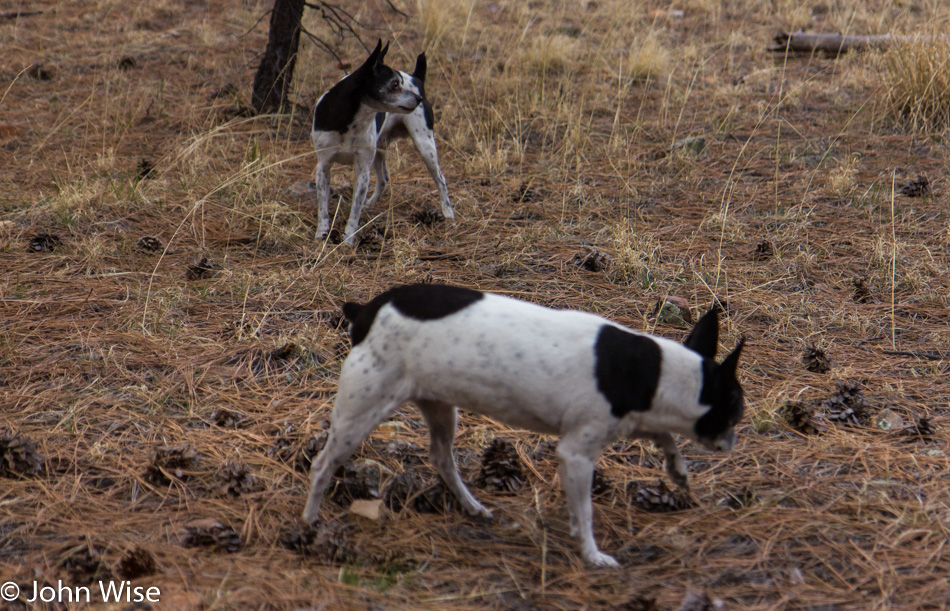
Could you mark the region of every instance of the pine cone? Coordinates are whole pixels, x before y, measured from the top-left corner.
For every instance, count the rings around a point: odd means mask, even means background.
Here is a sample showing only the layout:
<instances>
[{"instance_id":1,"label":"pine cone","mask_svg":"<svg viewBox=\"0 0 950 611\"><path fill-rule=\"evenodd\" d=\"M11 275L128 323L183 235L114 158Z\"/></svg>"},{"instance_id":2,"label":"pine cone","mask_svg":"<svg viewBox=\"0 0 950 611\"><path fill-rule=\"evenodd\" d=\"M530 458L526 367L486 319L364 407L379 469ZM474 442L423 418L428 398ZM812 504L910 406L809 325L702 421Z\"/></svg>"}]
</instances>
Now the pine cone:
<instances>
[{"instance_id":1,"label":"pine cone","mask_svg":"<svg viewBox=\"0 0 950 611\"><path fill-rule=\"evenodd\" d=\"M217 476L221 484L218 489L219 495L237 497L252 492L258 489L258 482L247 464L229 461L225 463L221 470Z\"/></svg>"},{"instance_id":2,"label":"pine cone","mask_svg":"<svg viewBox=\"0 0 950 611\"><path fill-rule=\"evenodd\" d=\"M126 552L122 557L116 566L116 573L124 579L133 580L140 577L153 575L158 572L158 567L154 558L150 552L140 547L136 547Z\"/></svg>"},{"instance_id":3,"label":"pine cone","mask_svg":"<svg viewBox=\"0 0 950 611\"><path fill-rule=\"evenodd\" d=\"M853 381L836 381L837 391L831 398L823 401L821 407L829 420L858 425L864 425L868 424L870 417L868 408L865 404L861 382Z\"/></svg>"},{"instance_id":4,"label":"pine cone","mask_svg":"<svg viewBox=\"0 0 950 611\"><path fill-rule=\"evenodd\" d=\"M168 447L162 447L152 451L150 462L145 474L146 481L159 486L167 486L173 477L185 482L189 477L186 471L195 468L199 461L199 454L189 443L176 446Z\"/></svg>"},{"instance_id":5,"label":"pine cone","mask_svg":"<svg viewBox=\"0 0 950 611\"><path fill-rule=\"evenodd\" d=\"M232 529L213 519L204 519L185 525L181 538L181 544L185 547L215 547L229 553L237 552L243 547L243 543L238 533Z\"/></svg>"},{"instance_id":6,"label":"pine cone","mask_svg":"<svg viewBox=\"0 0 950 611\"><path fill-rule=\"evenodd\" d=\"M475 484L492 491L503 492L514 492L520 489L525 481L521 460L512 444L503 438L495 438L485 451L482 457L481 469Z\"/></svg>"},{"instance_id":7,"label":"pine cone","mask_svg":"<svg viewBox=\"0 0 950 611\"><path fill-rule=\"evenodd\" d=\"M815 408L813 404L794 401L785 403L779 411L779 414L791 428L808 435L815 435L824 431L824 427L819 421L815 413Z\"/></svg>"},{"instance_id":8,"label":"pine cone","mask_svg":"<svg viewBox=\"0 0 950 611\"><path fill-rule=\"evenodd\" d=\"M28 438L17 433L11 433L5 430L0 430L0 477L10 477L36 475L44 470L44 456L36 451L36 444Z\"/></svg>"},{"instance_id":9,"label":"pine cone","mask_svg":"<svg viewBox=\"0 0 950 611\"><path fill-rule=\"evenodd\" d=\"M830 370L832 366L832 362L826 355L822 349L812 346L807 348L802 358L805 368L809 371L817 373L824 373Z\"/></svg>"},{"instance_id":10,"label":"pine cone","mask_svg":"<svg viewBox=\"0 0 950 611\"><path fill-rule=\"evenodd\" d=\"M691 500L684 492L672 490L660 479L656 486L645 486L639 487L633 484L636 489L636 501L645 511L660 513L684 510L694 506Z\"/></svg>"}]
</instances>

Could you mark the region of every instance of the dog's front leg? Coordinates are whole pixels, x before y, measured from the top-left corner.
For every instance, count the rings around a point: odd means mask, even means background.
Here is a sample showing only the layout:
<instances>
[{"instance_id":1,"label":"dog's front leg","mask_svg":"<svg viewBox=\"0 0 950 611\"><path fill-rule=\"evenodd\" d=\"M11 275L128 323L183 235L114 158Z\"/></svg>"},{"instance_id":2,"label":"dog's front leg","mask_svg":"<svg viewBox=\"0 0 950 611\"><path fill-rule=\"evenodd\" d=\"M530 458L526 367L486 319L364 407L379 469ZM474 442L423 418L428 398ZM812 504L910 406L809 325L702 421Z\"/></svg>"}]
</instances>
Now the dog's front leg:
<instances>
[{"instance_id":1,"label":"dog's front leg","mask_svg":"<svg viewBox=\"0 0 950 611\"><path fill-rule=\"evenodd\" d=\"M375 154L375 147L367 154L362 151L357 155L354 163L355 167L355 182L353 190L352 205L348 222L345 229L344 243L353 244L354 238L360 227L360 218L367 196L371 167Z\"/></svg>"},{"instance_id":2,"label":"dog's front leg","mask_svg":"<svg viewBox=\"0 0 950 611\"><path fill-rule=\"evenodd\" d=\"M593 535L593 507L591 494L594 464L600 445L594 450L589 432L563 437L556 450L561 463L561 476L566 495L571 524L571 533L579 542L583 559L591 565L603 567L619 567L617 561L612 557L599 551Z\"/></svg>"},{"instance_id":3,"label":"dog's front leg","mask_svg":"<svg viewBox=\"0 0 950 611\"><path fill-rule=\"evenodd\" d=\"M673 437L670 433L634 433L630 437L636 439L646 439L652 441L656 447L662 451L664 455L666 472L671 481L677 486L686 491L689 490L688 472L686 468L685 462L677 446Z\"/></svg>"},{"instance_id":4,"label":"dog's front leg","mask_svg":"<svg viewBox=\"0 0 950 611\"><path fill-rule=\"evenodd\" d=\"M327 234L329 230L329 217L328 208L330 193L330 187L329 174L330 164L322 159L318 161L315 172L315 194L318 210L318 224L315 239L323 239Z\"/></svg>"},{"instance_id":5,"label":"dog's front leg","mask_svg":"<svg viewBox=\"0 0 950 611\"><path fill-rule=\"evenodd\" d=\"M688 472L686 468L685 463L672 435L668 433L662 433L651 436L652 440L664 454L666 470L668 475L673 483L684 490L688 491L689 487Z\"/></svg>"}]
</instances>

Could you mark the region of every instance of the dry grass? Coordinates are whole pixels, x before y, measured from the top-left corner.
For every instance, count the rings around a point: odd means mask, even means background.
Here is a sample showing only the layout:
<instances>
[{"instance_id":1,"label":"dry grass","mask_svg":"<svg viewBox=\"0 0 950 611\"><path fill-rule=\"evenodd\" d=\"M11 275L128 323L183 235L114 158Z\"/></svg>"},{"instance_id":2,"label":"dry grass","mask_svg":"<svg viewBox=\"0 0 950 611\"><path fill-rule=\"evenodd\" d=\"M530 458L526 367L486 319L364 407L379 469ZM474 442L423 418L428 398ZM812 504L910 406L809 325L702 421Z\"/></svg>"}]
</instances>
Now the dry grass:
<instances>
[{"instance_id":1,"label":"dry grass","mask_svg":"<svg viewBox=\"0 0 950 611\"><path fill-rule=\"evenodd\" d=\"M682 18L621 0L516 2L401 2L407 21L380 2L360 5L364 39L394 38L389 64L406 70L425 47L442 164L457 211L456 223L419 223L438 195L418 157L404 144L392 156L392 188L367 218L369 239L356 249L314 242L314 203L288 189L314 171L305 115L260 119L241 117L239 103L248 99L253 63L266 38L265 3L226 3L221 0L75 3L47 0L29 6L43 14L0 21L0 253L0 581L80 584L106 572L162 589L162 609L413 608L641 608L678 609L689 591L706 593L732 609L938 609L946 605L950 393L947 389L950 225L944 181L942 49L902 46L888 56L772 59L763 50L775 28L792 24L847 33L920 33L948 19L944 3L866 2L679 2ZM474 490L498 516L494 524L475 523L453 510L428 515L407 507L376 524L347 517L347 502L326 504L333 529L308 536L296 522L306 495L305 465L328 417L347 341L339 325L339 305L407 281L445 281L509 294L546 305L594 311L636 328L681 339L687 330L658 320L655 306L666 294L687 300L695 316L718 299L728 310L722 345L750 338L740 373L750 402L736 451L723 457L684 442L694 487L690 505L665 513L651 490L664 477L660 456L650 445L618 443L598 463L605 480L594 508L597 540L625 566L618 572L585 570L569 534L556 462L543 438L465 414L458 435L462 475L475 481L482 451L498 436L511 440L525 467L522 489L506 494ZM433 477L425 457L426 433L418 413L408 407L368 438L354 459L381 472L382 486L407 472ZM340 66L305 46L295 95L307 106L341 74ZM863 400L850 421L839 383L860 379ZM335 201L349 201L349 173L334 174ZM823 374L806 368L815 346L832 360ZM364 50L348 41L340 50L355 62ZM883 431L874 420L897 415L902 423ZM929 191L907 196L923 174Z\"/></svg>"},{"instance_id":2,"label":"dry grass","mask_svg":"<svg viewBox=\"0 0 950 611\"><path fill-rule=\"evenodd\" d=\"M928 38L894 46L882 55L881 61L883 65L886 91L885 109L888 117L915 130L935 130L943 133L950 125L950 41L943 38L933 39Z\"/></svg>"}]
</instances>

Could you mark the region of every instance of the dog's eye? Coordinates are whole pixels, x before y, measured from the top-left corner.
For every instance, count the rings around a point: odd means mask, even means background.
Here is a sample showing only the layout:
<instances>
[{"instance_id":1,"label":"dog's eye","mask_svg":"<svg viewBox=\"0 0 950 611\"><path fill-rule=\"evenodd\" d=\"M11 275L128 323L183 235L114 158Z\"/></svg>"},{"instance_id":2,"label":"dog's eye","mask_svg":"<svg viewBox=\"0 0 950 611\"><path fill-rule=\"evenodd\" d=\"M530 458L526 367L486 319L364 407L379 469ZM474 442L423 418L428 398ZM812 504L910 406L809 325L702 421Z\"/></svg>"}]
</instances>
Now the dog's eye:
<instances>
[{"instance_id":1,"label":"dog's eye","mask_svg":"<svg viewBox=\"0 0 950 611\"><path fill-rule=\"evenodd\" d=\"M398 80L394 80L390 82L389 86L389 90L392 91L396 91L400 88L399 82Z\"/></svg>"}]
</instances>

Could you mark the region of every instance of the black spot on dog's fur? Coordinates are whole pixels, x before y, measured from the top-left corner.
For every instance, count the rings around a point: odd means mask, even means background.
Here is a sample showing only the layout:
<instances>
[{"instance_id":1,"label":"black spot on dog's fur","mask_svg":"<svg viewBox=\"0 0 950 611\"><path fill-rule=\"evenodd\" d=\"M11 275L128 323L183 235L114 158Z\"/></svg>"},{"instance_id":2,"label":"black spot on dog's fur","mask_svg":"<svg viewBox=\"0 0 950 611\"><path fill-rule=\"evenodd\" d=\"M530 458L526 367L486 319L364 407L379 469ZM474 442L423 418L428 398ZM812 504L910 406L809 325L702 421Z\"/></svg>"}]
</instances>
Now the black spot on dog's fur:
<instances>
[{"instance_id":1,"label":"black spot on dog's fur","mask_svg":"<svg viewBox=\"0 0 950 611\"><path fill-rule=\"evenodd\" d=\"M458 312L483 298L483 293L474 290L442 284L413 284L396 287L381 294L365 305L352 302L345 303L343 307L343 315L351 324L351 341L355 347L366 337L379 310L390 302L402 315L421 321L437 320Z\"/></svg>"},{"instance_id":2,"label":"black spot on dog's fur","mask_svg":"<svg viewBox=\"0 0 950 611\"><path fill-rule=\"evenodd\" d=\"M657 343L648 337L636 334L605 324L599 333L594 347L595 355L595 373L598 389L611 405L611 414L617 418L621 418L631 411L646 411L650 409L659 382L661 366L661 350Z\"/></svg>"}]
</instances>

